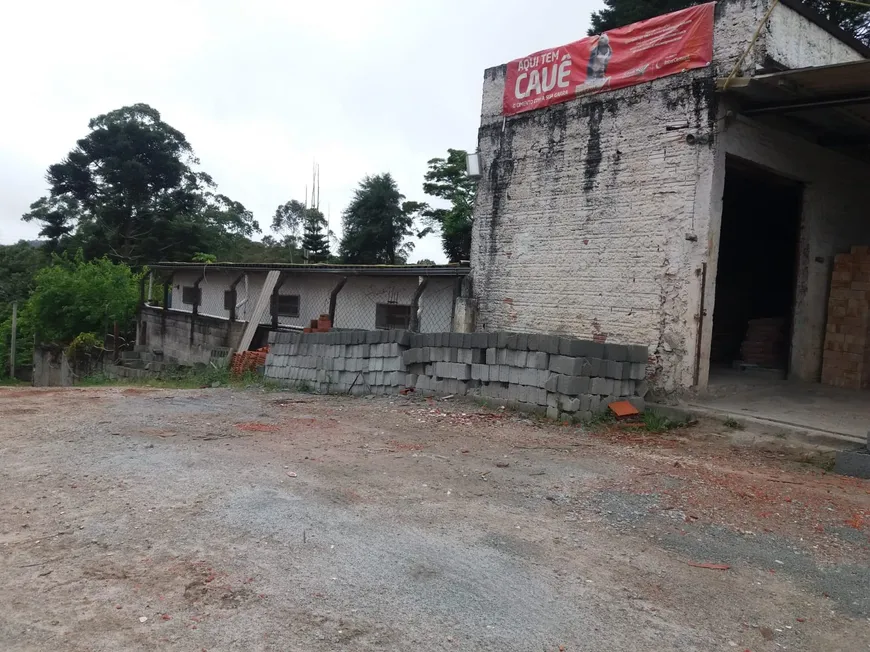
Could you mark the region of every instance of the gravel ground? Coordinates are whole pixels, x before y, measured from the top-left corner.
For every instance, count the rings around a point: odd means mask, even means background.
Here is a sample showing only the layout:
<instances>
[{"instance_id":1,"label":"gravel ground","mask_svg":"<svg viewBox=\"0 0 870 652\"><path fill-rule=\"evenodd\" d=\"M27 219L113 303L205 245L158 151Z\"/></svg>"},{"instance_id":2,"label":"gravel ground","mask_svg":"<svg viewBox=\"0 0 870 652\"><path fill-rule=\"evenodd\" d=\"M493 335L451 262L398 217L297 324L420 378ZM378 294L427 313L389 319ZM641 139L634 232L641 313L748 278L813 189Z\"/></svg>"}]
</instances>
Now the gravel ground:
<instances>
[{"instance_id":1,"label":"gravel ground","mask_svg":"<svg viewBox=\"0 0 870 652\"><path fill-rule=\"evenodd\" d=\"M608 426L589 432L460 402L378 398L364 399L222 389L192 391L107 388L50 390L0 389L0 551L0 646L4 650L528 650L548 652L582 650L870 650L870 483L826 474L793 451L735 442L707 426L653 436L635 428ZM692 566L701 563L726 564L726 571Z\"/></svg>"}]
</instances>

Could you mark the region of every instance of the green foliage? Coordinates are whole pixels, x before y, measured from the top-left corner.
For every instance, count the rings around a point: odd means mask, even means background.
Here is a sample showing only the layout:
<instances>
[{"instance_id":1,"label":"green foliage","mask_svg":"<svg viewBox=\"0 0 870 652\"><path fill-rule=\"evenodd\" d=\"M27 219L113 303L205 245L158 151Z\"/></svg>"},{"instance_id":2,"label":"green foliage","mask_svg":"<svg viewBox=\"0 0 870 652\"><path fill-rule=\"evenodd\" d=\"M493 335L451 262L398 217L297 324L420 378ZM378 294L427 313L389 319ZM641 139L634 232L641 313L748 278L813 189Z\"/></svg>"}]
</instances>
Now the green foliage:
<instances>
[{"instance_id":1,"label":"green foliage","mask_svg":"<svg viewBox=\"0 0 870 652\"><path fill-rule=\"evenodd\" d=\"M405 197L399 191L396 183L390 173L374 176L366 176L355 191L353 199L343 215L343 236L340 246L340 256L343 262L353 264L403 264L413 248L413 243L407 242L406 238L412 235L415 216L419 211L422 205L414 202L404 202Z\"/></svg>"},{"instance_id":2,"label":"green foliage","mask_svg":"<svg viewBox=\"0 0 870 652\"><path fill-rule=\"evenodd\" d=\"M683 427L687 424L683 421L679 421L673 420L661 414L651 410L646 410L643 415L643 421L646 430L653 433L660 433L668 430Z\"/></svg>"},{"instance_id":3,"label":"green foliage","mask_svg":"<svg viewBox=\"0 0 870 652\"><path fill-rule=\"evenodd\" d=\"M16 351L16 367L31 364L33 356L34 330L34 323L31 311L27 302L19 305L17 324ZM0 323L0 378L9 377L9 370L12 324L11 309L5 312Z\"/></svg>"},{"instance_id":4,"label":"green foliage","mask_svg":"<svg viewBox=\"0 0 870 652\"><path fill-rule=\"evenodd\" d=\"M110 323L117 321L126 326L135 314L139 296L138 284L140 275L133 272L129 266L102 258L86 262L79 251L73 259L66 255L55 257L52 265L41 269L36 276L36 287L27 304L27 314L31 319L39 341L43 342L70 343L81 333L105 333Z\"/></svg>"},{"instance_id":5,"label":"green foliage","mask_svg":"<svg viewBox=\"0 0 870 652\"><path fill-rule=\"evenodd\" d=\"M234 235L249 236L260 229L250 212L243 205L215 192L215 184L209 175L193 170L198 161L184 134L162 121L159 112L145 104L135 104L98 116L89 122L90 133L59 163L50 166L47 173L50 195L35 202L23 219L42 223L40 235L48 238L48 249L82 250L87 258L109 257L136 266L155 260L189 260L199 251L220 251Z\"/></svg>"},{"instance_id":6,"label":"green foliage","mask_svg":"<svg viewBox=\"0 0 870 652\"><path fill-rule=\"evenodd\" d=\"M33 245L23 240L13 245L0 245L0 312L4 310L4 305L15 301L23 301L27 299L33 286L35 275L38 269L48 263L49 259L47 253L42 247ZM5 318L5 313L0 313L0 318Z\"/></svg>"},{"instance_id":7,"label":"green foliage","mask_svg":"<svg viewBox=\"0 0 870 652\"><path fill-rule=\"evenodd\" d=\"M196 262L208 264L210 263L214 263L217 261L217 257L213 254L201 253L201 252L195 254L192 258L192 262Z\"/></svg>"},{"instance_id":8,"label":"green foliage","mask_svg":"<svg viewBox=\"0 0 870 652\"><path fill-rule=\"evenodd\" d=\"M733 418L729 417L724 420L724 425L729 428L737 430L744 430L745 428L744 424L737 420Z\"/></svg>"},{"instance_id":9,"label":"green foliage","mask_svg":"<svg viewBox=\"0 0 870 652\"><path fill-rule=\"evenodd\" d=\"M440 231L443 249L450 262L457 262L470 259L473 211L478 182L467 175L466 159L467 151L448 148L448 158L434 158L429 161L423 189L426 194L450 202L450 208L433 208L427 205L421 205L421 217L428 228L422 232Z\"/></svg>"},{"instance_id":10,"label":"green foliage","mask_svg":"<svg viewBox=\"0 0 870 652\"><path fill-rule=\"evenodd\" d=\"M703 0L690 1L684 0L604 0L605 8L592 13L589 35L598 34L605 31L698 4L702 4ZM866 44L870 45L870 10L864 7L834 0L802 0L803 3Z\"/></svg>"},{"instance_id":11,"label":"green foliage","mask_svg":"<svg viewBox=\"0 0 870 652\"><path fill-rule=\"evenodd\" d=\"M300 229L302 233L301 248L307 262L323 262L329 259L330 255L328 236L326 231L327 221L321 211L316 206L309 206L297 200L291 200L277 208L272 223L272 230L280 234L284 234L285 245L291 245L294 249L298 241Z\"/></svg>"},{"instance_id":12,"label":"green foliage","mask_svg":"<svg viewBox=\"0 0 870 652\"><path fill-rule=\"evenodd\" d=\"M330 255L330 251L328 239L326 232L327 222L322 213L317 209L309 209L305 219L302 245L302 249L306 252L308 261L313 263L326 261Z\"/></svg>"},{"instance_id":13,"label":"green foliage","mask_svg":"<svg viewBox=\"0 0 870 652\"><path fill-rule=\"evenodd\" d=\"M77 335L66 348L66 353L69 358L77 358L95 351L103 349L103 339L96 334L83 332Z\"/></svg>"}]
</instances>

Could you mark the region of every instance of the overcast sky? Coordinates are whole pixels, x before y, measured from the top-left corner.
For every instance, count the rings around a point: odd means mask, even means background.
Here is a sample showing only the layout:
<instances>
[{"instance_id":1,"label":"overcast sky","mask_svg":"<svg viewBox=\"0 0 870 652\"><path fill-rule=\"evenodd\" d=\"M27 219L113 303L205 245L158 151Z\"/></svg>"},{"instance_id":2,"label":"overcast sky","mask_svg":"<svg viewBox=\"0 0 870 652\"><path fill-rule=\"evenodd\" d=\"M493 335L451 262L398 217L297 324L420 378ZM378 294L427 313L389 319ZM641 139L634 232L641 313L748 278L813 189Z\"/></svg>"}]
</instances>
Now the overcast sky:
<instances>
[{"instance_id":1,"label":"overcast sky","mask_svg":"<svg viewBox=\"0 0 870 652\"><path fill-rule=\"evenodd\" d=\"M164 120L184 133L221 192L247 205L266 232L276 205L293 198L302 199L314 159L321 167L321 208L330 213L332 229L340 231L340 215L362 176L390 171L409 200L426 200L421 187L427 159L445 154L448 147L475 149L483 69L533 52L583 38L597 2L585 0L442 0L299 2L291 0L225 0L130 3L93 0L35 2L5 4L0 22L0 56L4 91L0 115L0 244L35 238L40 227L19 220L31 202L46 194L45 169L62 158L86 132L89 118L140 101L160 110ZM419 241L410 261L426 258L444 261L437 237Z\"/></svg>"}]
</instances>

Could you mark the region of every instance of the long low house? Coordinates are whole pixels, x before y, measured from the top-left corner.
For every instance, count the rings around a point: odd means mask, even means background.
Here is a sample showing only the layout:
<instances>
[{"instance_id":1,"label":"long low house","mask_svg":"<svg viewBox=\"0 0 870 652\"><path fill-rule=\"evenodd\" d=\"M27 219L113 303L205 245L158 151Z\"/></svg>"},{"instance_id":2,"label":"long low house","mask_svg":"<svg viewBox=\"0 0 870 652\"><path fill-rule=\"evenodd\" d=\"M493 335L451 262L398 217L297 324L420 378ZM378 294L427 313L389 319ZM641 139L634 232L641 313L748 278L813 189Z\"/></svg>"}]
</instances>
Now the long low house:
<instances>
[{"instance_id":1,"label":"long low house","mask_svg":"<svg viewBox=\"0 0 870 652\"><path fill-rule=\"evenodd\" d=\"M138 322L137 343L149 349L160 351L184 364L208 361L213 350L223 348L238 350L264 346L271 330L301 330L322 315L328 315L334 328L366 330L385 329L407 329L417 332L437 332L469 329L461 324L466 316L463 282L470 268L456 265L416 266L362 266L287 264L195 263L158 263L150 267L151 273L143 285L143 305Z\"/></svg>"}]
</instances>

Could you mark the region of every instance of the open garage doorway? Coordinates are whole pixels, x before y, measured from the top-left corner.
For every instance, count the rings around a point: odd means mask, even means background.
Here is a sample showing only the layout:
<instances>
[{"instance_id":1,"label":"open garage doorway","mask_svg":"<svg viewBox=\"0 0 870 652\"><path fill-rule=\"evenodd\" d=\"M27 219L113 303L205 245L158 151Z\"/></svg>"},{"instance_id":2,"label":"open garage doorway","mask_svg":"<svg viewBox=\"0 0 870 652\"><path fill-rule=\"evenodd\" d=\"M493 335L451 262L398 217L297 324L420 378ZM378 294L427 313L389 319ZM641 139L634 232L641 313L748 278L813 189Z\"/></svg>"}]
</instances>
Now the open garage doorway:
<instances>
[{"instance_id":1,"label":"open garage doorway","mask_svg":"<svg viewBox=\"0 0 870 652\"><path fill-rule=\"evenodd\" d=\"M795 288L803 185L739 159L729 157L726 167L710 357L711 374L739 371L784 378L788 371Z\"/></svg>"}]
</instances>

